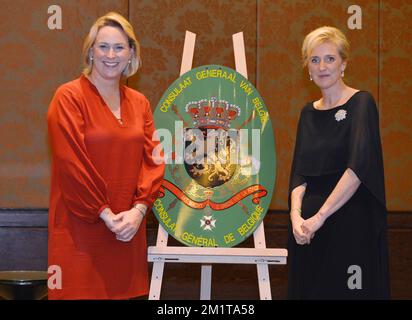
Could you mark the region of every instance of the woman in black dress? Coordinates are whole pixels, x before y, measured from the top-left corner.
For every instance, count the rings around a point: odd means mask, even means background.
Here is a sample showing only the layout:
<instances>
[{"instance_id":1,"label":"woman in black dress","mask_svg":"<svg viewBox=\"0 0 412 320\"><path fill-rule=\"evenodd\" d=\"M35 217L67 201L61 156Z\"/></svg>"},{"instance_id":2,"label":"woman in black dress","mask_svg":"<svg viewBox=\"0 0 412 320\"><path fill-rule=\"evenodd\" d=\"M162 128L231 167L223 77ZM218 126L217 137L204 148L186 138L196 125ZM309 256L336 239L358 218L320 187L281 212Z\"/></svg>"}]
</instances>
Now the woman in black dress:
<instances>
[{"instance_id":1,"label":"woman in black dress","mask_svg":"<svg viewBox=\"0 0 412 320\"><path fill-rule=\"evenodd\" d=\"M308 67L309 77L321 90L322 96L319 100L309 103L302 109L299 121L289 189L289 203L291 219L291 229L289 241L289 290L288 295L290 299L389 299L389 283L386 208L384 184L383 164L379 128L378 110L371 94L365 91L360 91L346 85L343 80L348 57L349 45L347 39L341 31L332 27L323 27L315 30L306 36L302 49L304 65Z\"/></svg>"}]
</instances>

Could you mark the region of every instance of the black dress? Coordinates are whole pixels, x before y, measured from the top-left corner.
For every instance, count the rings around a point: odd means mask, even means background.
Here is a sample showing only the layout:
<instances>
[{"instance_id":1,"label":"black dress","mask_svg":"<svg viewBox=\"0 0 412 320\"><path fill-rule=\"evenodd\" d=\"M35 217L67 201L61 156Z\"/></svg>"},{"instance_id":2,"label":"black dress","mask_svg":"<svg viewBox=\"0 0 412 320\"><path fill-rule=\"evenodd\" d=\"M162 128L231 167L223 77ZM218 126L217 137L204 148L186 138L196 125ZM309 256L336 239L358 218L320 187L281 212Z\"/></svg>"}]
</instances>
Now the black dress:
<instances>
[{"instance_id":1,"label":"black dress","mask_svg":"<svg viewBox=\"0 0 412 320\"><path fill-rule=\"evenodd\" d=\"M389 299L389 282L386 207L382 153L379 130L379 121L377 109L374 99L368 92L358 91L343 105L327 110L318 110L313 107L313 103L308 103L302 110L299 121L289 189L289 207L291 193L294 188L306 182L307 186L302 202L302 218L307 219L316 214L332 191L347 168L352 169L362 183L346 204L328 218L317 232L309 245L297 245L290 227L289 236L289 283L288 298L294 299Z\"/></svg>"}]
</instances>

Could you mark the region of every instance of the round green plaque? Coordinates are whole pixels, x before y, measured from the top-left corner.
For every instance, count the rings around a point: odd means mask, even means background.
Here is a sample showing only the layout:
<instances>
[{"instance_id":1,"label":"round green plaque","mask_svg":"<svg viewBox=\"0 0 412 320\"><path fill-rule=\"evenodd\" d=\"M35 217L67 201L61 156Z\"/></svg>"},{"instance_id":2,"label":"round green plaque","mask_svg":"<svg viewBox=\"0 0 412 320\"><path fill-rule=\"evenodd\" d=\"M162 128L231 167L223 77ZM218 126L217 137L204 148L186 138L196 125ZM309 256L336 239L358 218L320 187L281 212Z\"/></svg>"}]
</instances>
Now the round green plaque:
<instances>
[{"instance_id":1,"label":"round green plaque","mask_svg":"<svg viewBox=\"0 0 412 320\"><path fill-rule=\"evenodd\" d=\"M154 203L153 210L158 220L168 233L182 243L189 246L220 247L232 247L243 241L253 233L265 216L270 203L275 182L276 157L274 139L270 117L263 100L253 85L235 70L220 65L206 65L194 69L184 74L174 82L163 95L154 112L154 116L158 137L164 148L166 171L159 198Z\"/></svg>"}]
</instances>

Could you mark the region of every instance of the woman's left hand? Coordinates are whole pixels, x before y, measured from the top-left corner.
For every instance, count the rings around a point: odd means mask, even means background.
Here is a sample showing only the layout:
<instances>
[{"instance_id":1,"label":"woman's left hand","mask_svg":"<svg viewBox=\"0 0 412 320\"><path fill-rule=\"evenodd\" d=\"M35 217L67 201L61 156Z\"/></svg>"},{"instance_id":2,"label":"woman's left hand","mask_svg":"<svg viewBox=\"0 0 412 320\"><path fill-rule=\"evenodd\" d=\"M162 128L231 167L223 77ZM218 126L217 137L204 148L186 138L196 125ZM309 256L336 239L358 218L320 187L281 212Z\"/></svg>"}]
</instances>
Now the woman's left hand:
<instances>
[{"instance_id":1,"label":"woman's left hand","mask_svg":"<svg viewBox=\"0 0 412 320\"><path fill-rule=\"evenodd\" d=\"M127 242L131 240L137 232L139 228L144 217L144 215L139 209L133 208L129 210L121 212L116 215L116 219L121 221L119 225L117 226L116 239L125 242Z\"/></svg>"},{"instance_id":2,"label":"woman's left hand","mask_svg":"<svg viewBox=\"0 0 412 320\"><path fill-rule=\"evenodd\" d=\"M302 223L301 228L303 232L304 233L312 239L315 233L315 232L321 228L325 221L325 217L324 219L323 216L318 213L306 220Z\"/></svg>"}]
</instances>

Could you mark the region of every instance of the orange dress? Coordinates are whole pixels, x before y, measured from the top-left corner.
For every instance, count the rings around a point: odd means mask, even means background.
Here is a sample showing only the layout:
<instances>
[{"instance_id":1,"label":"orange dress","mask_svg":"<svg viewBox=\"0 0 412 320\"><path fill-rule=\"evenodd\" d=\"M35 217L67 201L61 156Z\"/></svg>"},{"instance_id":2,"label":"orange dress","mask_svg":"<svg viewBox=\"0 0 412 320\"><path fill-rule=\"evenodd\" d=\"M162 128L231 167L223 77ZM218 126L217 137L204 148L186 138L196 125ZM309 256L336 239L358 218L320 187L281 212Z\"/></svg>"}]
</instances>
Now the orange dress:
<instances>
[{"instance_id":1,"label":"orange dress","mask_svg":"<svg viewBox=\"0 0 412 320\"><path fill-rule=\"evenodd\" d=\"M56 92L49 107L47 116L49 136L52 150L51 188L49 214L48 264L61 267L61 289L49 289L49 299L124 299L148 294L148 275L146 233L146 220L144 219L137 233L130 242L120 242L99 217L100 211L109 206L114 213L128 210L136 203L143 203L150 207L157 196L164 174L164 164L157 164L151 152L160 143L152 140L152 135L155 129L149 101L140 93L123 85L120 86L122 124L117 120L100 95L97 89L84 75L77 79L60 86Z\"/></svg>"}]
</instances>

